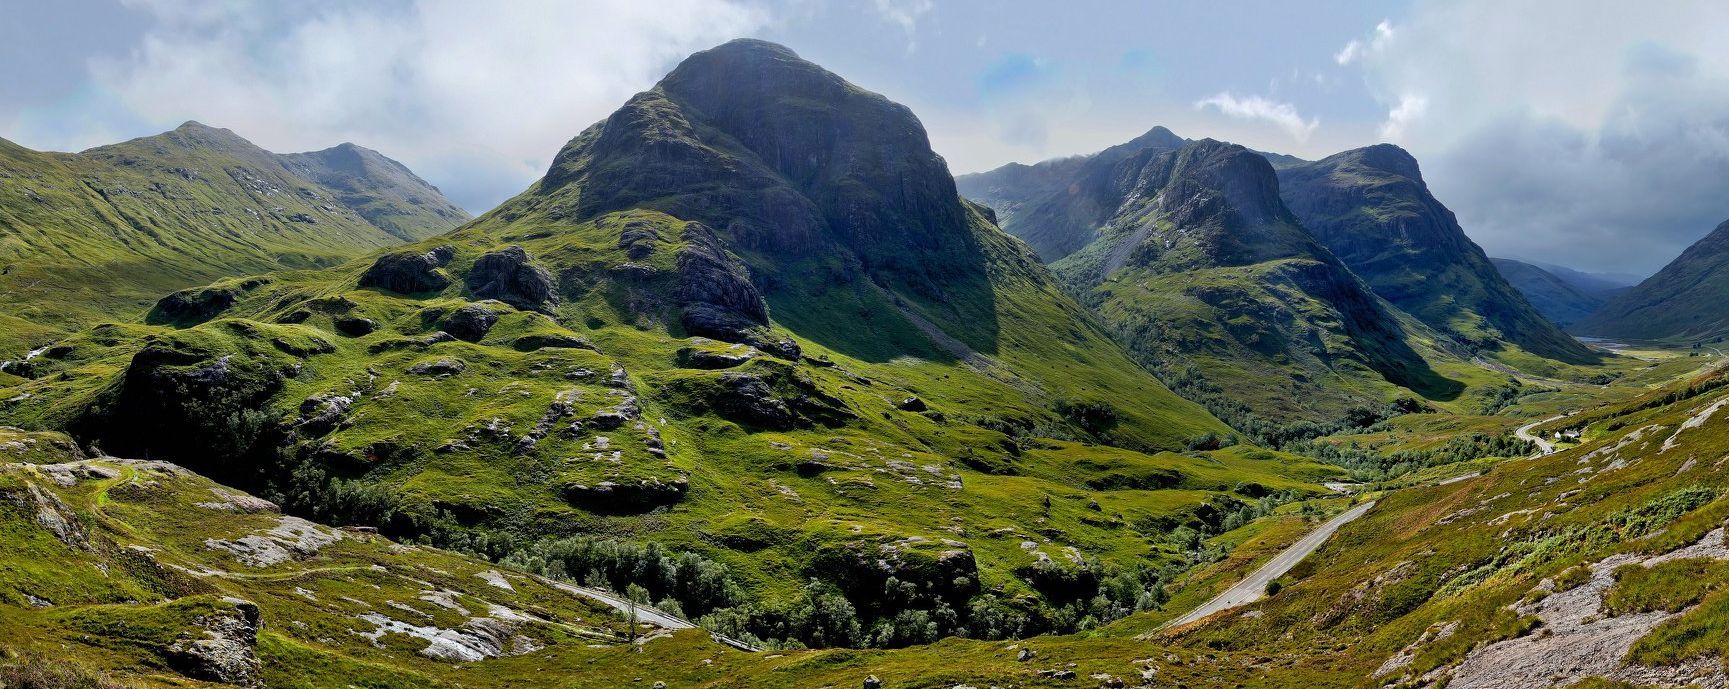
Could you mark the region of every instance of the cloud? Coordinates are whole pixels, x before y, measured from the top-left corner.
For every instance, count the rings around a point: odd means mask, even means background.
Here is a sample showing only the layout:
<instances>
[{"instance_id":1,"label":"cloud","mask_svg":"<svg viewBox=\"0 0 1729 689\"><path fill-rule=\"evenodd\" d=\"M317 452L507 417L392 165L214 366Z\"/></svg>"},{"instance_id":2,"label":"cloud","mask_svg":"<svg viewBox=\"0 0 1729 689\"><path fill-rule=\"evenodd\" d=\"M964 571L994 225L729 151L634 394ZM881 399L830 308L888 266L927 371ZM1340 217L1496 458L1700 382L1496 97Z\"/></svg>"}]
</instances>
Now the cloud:
<instances>
[{"instance_id":1,"label":"cloud","mask_svg":"<svg viewBox=\"0 0 1729 689\"><path fill-rule=\"evenodd\" d=\"M1389 43L1394 39L1395 31L1390 21L1384 20L1377 24L1371 37L1367 43L1359 39L1353 39L1347 42L1334 56L1335 63L1341 66L1348 66L1358 61L1368 54L1382 50Z\"/></svg>"},{"instance_id":2,"label":"cloud","mask_svg":"<svg viewBox=\"0 0 1729 689\"><path fill-rule=\"evenodd\" d=\"M907 50L910 54L916 50L916 33L920 19L929 13L935 8L933 0L873 0L872 6L881 18L902 28L907 36Z\"/></svg>"},{"instance_id":3,"label":"cloud","mask_svg":"<svg viewBox=\"0 0 1729 689\"><path fill-rule=\"evenodd\" d=\"M1371 95L1387 112L1379 134L1411 149L1423 162L1431 188L1458 216L1466 231L1491 254L1537 259L1593 270L1647 272L1657 269L1729 216L1729 199L1721 192L1729 174L1729 46L1700 28L1729 23L1729 6L1704 4L1669 13L1609 2L1581 4L1567 0L1507 3L1490 0L1420 5L1377 45L1373 38L1351 60Z\"/></svg>"},{"instance_id":4,"label":"cloud","mask_svg":"<svg viewBox=\"0 0 1729 689\"><path fill-rule=\"evenodd\" d=\"M1195 102L1196 109L1214 109L1233 118L1266 122L1277 126L1299 142L1306 141L1319 125L1318 118L1303 119L1292 104L1270 100L1259 96L1238 97L1226 91Z\"/></svg>"},{"instance_id":5,"label":"cloud","mask_svg":"<svg viewBox=\"0 0 1729 689\"><path fill-rule=\"evenodd\" d=\"M1418 94L1404 94L1399 99L1396 105L1389 111L1388 116L1379 131L1383 141L1398 142L1403 138L1405 130L1417 120L1423 116L1427 109L1428 101L1425 96Z\"/></svg>"},{"instance_id":6,"label":"cloud","mask_svg":"<svg viewBox=\"0 0 1729 689\"><path fill-rule=\"evenodd\" d=\"M455 0L412 0L402 3L208 3L165 0L127 0L130 8L147 13L154 23L137 48L121 57L94 59L90 70L96 87L132 117L164 130L190 118L226 127L274 151L307 150L352 140L399 159L472 211L483 211L538 177L561 144L651 84L682 56L762 27L767 19L756 9L726 2L597 0L584 3L537 0L484 4Z\"/></svg>"}]
</instances>

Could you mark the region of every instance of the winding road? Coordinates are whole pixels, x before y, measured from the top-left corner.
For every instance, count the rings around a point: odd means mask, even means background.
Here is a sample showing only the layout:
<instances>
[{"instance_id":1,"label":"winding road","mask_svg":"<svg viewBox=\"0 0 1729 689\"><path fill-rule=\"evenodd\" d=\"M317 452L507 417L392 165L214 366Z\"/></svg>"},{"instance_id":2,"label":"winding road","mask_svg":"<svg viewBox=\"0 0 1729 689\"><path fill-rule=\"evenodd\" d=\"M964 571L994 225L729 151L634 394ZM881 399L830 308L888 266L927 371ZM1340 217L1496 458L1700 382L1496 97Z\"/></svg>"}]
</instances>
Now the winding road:
<instances>
[{"instance_id":1,"label":"winding road","mask_svg":"<svg viewBox=\"0 0 1729 689\"><path fill-rule=\"evenodd\" d=\"M1373 500L1357 506L1332 518L1277 555L1248 577L1194 610L1161 626L1160 629L1183 626L1221 611L1256 601L1264 597L1267 584L1281 576L1317 549L1342 526L1363 516L1376 504Z\"/></svg>"},{"instance_id":2,"label":"winding road","mask_svg":"<svg viewBox=\"0 0 1729 689\"><path fill-rule=\"evenodd\" d=\"M1531 430L1540 425L1565 418L1567 415L1563 414L1535 421L1520 427L1515 432L1515 436L1520 439L1535 443L1540 448L1536 456L1551 454L1555 451L1554 444L1537 435L1531 433Z\"/></svg>"}]
</instances>

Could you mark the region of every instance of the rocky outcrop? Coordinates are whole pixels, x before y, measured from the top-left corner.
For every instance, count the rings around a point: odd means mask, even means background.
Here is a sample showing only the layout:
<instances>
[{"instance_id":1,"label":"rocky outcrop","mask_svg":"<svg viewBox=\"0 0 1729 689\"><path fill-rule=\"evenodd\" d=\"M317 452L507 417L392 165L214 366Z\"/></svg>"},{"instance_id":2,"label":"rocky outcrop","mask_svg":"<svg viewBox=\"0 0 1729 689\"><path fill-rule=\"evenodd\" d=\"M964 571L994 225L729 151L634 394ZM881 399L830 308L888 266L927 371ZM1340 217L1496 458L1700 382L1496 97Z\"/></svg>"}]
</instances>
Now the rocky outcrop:
<instances>
[{"instance_id":1,"label":"rocky outcrop","mask_svg":"<svg viewBox=\"0 0 1729 689\"><path fill-rule=\"evenodd\" d=\"M469 342L477 342L484 338L498 320L498 314L481 305L471 304L459 308L444 318L440 324L441 329L458 339Z\"/></svg>"},{"instance_id":2,"label":"rocky outcrop","mask_svg":"<svg viewBox=\"0 0 1729 689\"><path fill-rule=\"evenodd\" d=\"M511 345L519 351L533 351L545 348L583 349L593 351L599 351L596 347L586 339L579 336L562 334L532 334L518 338Z\"/></svg>"},{"instance_id":3,"label":"rocky outcrop","mask_svg":"<svg viewBox=\"0 0 1729 689\"><path fill-rule=\"evenodd\" d=\"M377 325L375 321L367 318L351 316L345 316L333 319L333 324L340 333L353 337L359 337L369 334L375 330Z\"/></svg>"},{"instance_id":4,"label":"rocky outcrop","mask_svg":"<svg viewBox=\"0 0 1729 689\"><path fill-rule=\"evenodd\" d=\"M246 687L262 686L261 663L256 653L257 635L261 620L260 608L248 601L226 597L221 599L223 606L213 612L194 618L194 631L182 635L166 651L167 660L177 671L191 678Z\"/></svg>"},{"instance_id":5,"label":"rocky outcrop","mask_svg":"<svg viewBox=\"0 0 1729 689\"><path fill-rule=\"evenodd\" d=\"M454 247L442 246L423 253L404 252L382 255L359 279L360 287L373 287L406 294L440 291L451 285L451 280L441 268L447 265L455 256Z\"/></svg>"},{"instance_id":6,"label":"rocky outcrop","mask_svg":"<svg viewBox=\"0 0 1729 689\"><path fill-rule=\"evenodd\" d=\"M420 363L410 367L408 373L416 375L439 376L446 376L458 374L466 369L466 363L459 359L439 359L434 361Z\"/></svg>"},{"instance_id":7,"label":"rocky outcrop","mask_svg":"<svg viewBox=\"0 0 1729 689\"><path fill-rule=\"evenodd\" d=\"M775 336L768 328L769 319L766 301L751 280L748 269L738 257L730 253L710 229L698 222L685 225L683 236L686 243L677 253L677 279L674 297L683 307L682 325L689 333L730 342L750 344L785 359L797 360L800 351L796 343L787 338Z\"/></svg>"},{"instance_id":8,"label":"rocky outcrop","mask_svg":"<svg viewBox=\"0 0 1729 689\"><path fill-rule=\"evenodd\" d=\"M607 512L642 512L677 502L683 498L688 489L688 478L681 475L669 480L653 477L630 479L605 480L594 484L569 484L564 487L565 496L571 503L586 509Z\"/></svg>"},{"instance_id":9,"label":"rocky outcrop","mask_svg":"<svg viewBox=\"0 0 1729 689\"><path fill-rule=\"evenodd\" d=\"M496 299L521 309L548 312L558 301L553 276L545 269L533 264L526 250L519 246L513 246L486 254L476 261L467 274L465 282L470 294L478 299Z\"/></svg>"},{"instance_id":10,"label":"rocky outcrop","mask_svg":"<svg viewBox=\"0 0 1729 689\"><path fill-rule=\"evenodd\" d=\"M244 293L268 283L268 278L252 278L235 284L223 284L177 291L160 299L145 318L149 323L171 323L187 325L211 319L235 305Z\"/></svg>"}]
</instances>

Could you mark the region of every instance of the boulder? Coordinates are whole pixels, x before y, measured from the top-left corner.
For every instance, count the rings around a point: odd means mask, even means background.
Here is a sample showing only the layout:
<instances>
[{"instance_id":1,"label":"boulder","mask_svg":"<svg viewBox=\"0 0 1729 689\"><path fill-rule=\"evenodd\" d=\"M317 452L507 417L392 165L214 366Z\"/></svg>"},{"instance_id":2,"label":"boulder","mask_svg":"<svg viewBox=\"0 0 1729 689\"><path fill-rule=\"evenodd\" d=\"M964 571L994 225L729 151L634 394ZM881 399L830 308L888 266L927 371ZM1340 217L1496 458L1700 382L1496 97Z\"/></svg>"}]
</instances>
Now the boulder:
<instances>
[{"instance_id":1,"label":"boulder","mask_svg":"<svg viewBox=\"0 0 1729 689\"><path fill-rule=\"evenodd\" d=\"M191 678L246 687L261 687L261 662L256 654L257 638L261 617L259 608L251 602L233 598L222 598L227 607L194 619L194 630L181 635L166 651L166 658L177 671Z\"/></svg>"},{"instance_id":2,"label":"boulder","mask_svg":"<svg viewBox=\"0 0 1729 689\"><path fill-rule=\"evenodd\" d=\"M409 373L417 375L446 376L458 374L465 370L466 365L461 359L441 359L434 361L417 364L408 369Z\"/></svg>"},{"instance_id":3,"label":"boulder","mask_svg":"<svg viewBox=\"0 0 1729 689\"><path fill-rule=\"evenodd\" d=\"M558 302L554 282L550 273L541 267L532 264L529 254L521 246L513 246L486 254L474 263L465 279L468 290L477 299L496 299L524 310L549 311Z\"/></svg>"},{"instance_id":4,"label":"boulder","mask_svg":"<svg viewBox=\"0 0 1729 689\"><path fill-rule=\"evenodd\" d=\"M359 286L379 288L405 294L428 292L443 290L451 284L451 279L441 270L455 255L454 247L441 246L424 253L402 252L382 256L360 277Z\"/></svg>"},{"instance_id":5,"label":"boulder","mask_svg":"<svg viewBox=\"0 0 1729 689\"><path fill-rule=\"evenodd\" d=\"M923 412L928 410L926 403L920 398L913 396L904 399L896 404L897 408L904 411L917 412Z\"/></svg>"},{"instance_id":6,"label":"boulder","mask_svg":"<svg viewBox=\"0 0 1729 689\"><path fill-rule=\"evenodd\" d=\"M594 351L599 351L591 342L579 336L560 334L534 334L521 337L513 342L513 347L520 351L531 351L548 348L584 349Z\"/></svg>"},{"instance_id":7,"label":"boulder","mask_svg":"<svg viewBox=\"0 0 1729 689\"><path fill-rule=\"evenodd\" d=\"M456 310L444 318L440 324L441 329L457 339L469 342L477 342L484 338L498 320L498 315L491 310L477 304L470 304Z\"/></svg>"},{"instance_id":8,"label":"boulder","mask_svg":"<svg viewBox=\"0 0 1729 689\"><path fill-rule=\"evenodd\" d=\"M356 337L363 336L376 330L376 322L370 319L361 317L346 316L334 319L333 324L339 332L345 335Z\"/></svg>"},{"instance_id":9,"label":"boulder","mask_svg":"<svg viewBox=\"0 0 1729 689\"><path fill-rule=\"evenodd\" d=\"M709 370L733 368L749 362L756 354L753 348L741 348L731 351L714 351L691 348L682 348L677 355L680 367Z\"/></svg>"}]
</instances>

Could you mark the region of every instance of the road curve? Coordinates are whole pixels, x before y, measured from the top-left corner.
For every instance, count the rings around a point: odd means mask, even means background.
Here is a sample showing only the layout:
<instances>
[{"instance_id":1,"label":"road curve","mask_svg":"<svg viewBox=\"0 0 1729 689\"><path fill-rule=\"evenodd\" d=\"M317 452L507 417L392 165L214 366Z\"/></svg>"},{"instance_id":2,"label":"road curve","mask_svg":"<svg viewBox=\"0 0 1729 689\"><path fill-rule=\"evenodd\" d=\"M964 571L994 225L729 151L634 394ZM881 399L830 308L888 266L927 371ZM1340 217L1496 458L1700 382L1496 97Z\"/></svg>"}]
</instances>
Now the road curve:
<instances>
[{"instance_id":1,"label":"road curve","mask_svg":"<svg viewBox=\"0 0 1729 689\"><path fill-rule=\"evenodd\" d=\"M1363 516L1374 506L1375 502L1371 501L1357 506L1332 518L1277 555L1248 577L1194 610L1163 625L1161 629L1182 626L1219 612L1255 601L1264 597L1266 585L1286 573L1299 562L1317 549L1342 526Z\"/></svg>"},{"instance_id":2,"label":"road curve","mask_svg":"<svg viewBox=\"0 0 1729 689\"><path fill-rule=\"evenodd\" d=\"M1563 414L1535 421L1520 427L1515 432L1515 436L1520 439L1535 443L1539 448L1537 456L1552 454L1555 450L1553 444L1539 436L1531 433L1530 431L1540 425L1565 418L1567 415Z\"/></svg>"}]
</instances>

